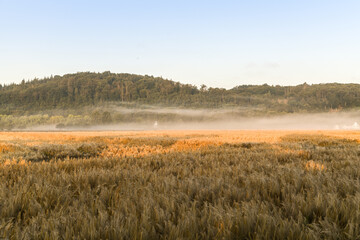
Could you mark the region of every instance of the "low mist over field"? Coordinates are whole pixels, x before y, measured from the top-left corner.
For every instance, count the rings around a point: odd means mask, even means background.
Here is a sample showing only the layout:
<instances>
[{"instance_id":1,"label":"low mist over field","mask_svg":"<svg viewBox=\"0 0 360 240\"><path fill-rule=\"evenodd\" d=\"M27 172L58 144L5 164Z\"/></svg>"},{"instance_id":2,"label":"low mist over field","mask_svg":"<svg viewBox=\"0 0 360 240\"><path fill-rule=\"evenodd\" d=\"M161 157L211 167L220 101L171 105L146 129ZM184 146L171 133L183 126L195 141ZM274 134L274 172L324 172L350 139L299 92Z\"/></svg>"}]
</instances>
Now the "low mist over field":
<instances>
[{"instance_id":1,"label":"low mist over field","mask_svg":"<svg viewBox=\"0 0 360 240\"><path fill-rule=\"evenodd\" d=\"M52 131L61 130L65 131L82 130L106 131L113 130L194 130L198 129L208 130L206 129L215 130L272 130L270 129L279 130L360 130L360 112L340 112L328 113L306 114L288 114L279 116L257 117L241 117L235 111L209 110L193 110L171 109L153 109L151 110L144 110L152 116L150 119L145 118L134 121L103 124L96 124L88 126L74 125L60 128L54 124L41 125L29 127L23 130L40 131ZM156 114L174 114L170 121L165 118L157 121ZM124 111L118 110L124 114L136 115L140 112L137 110L127 109Z\"/></svg>"}]
</instances>

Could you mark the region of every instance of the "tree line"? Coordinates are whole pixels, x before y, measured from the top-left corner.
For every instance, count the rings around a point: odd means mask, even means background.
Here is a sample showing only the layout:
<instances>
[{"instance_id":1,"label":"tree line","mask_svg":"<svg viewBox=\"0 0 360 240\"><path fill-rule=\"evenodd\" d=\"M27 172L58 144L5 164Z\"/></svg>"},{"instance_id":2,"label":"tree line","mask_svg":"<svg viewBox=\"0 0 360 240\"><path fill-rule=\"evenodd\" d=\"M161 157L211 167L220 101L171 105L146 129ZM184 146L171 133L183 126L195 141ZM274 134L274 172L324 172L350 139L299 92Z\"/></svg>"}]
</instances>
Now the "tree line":
<instances>
[{"instance_id":1,"label":"tree line","mask_svg":"<svg viewBox=\"0 0 360 240\"><path fill-rule=\"evenodd\" d=\"M305 83L297 86L243 85L227 90L223 88L213 88L203 85L199 88L190 84L183 84L159 77L130 74L123 73L119 74L108 72L99 73L87 72L72 74L61 76L53 76L41 79L36 79L29 81L23 81L19 84L0 85L0 114L23 114L52 109L68 109L86 106L93 106L108 102L115 102L141 104L156 105L165 107L172 106L176 107L193 108L253 107L269 111L282 113L303 112L320 112L356 108L360 106L360 84L342 84L334 83L309 85Z\"/></svg>"}]
</instances>

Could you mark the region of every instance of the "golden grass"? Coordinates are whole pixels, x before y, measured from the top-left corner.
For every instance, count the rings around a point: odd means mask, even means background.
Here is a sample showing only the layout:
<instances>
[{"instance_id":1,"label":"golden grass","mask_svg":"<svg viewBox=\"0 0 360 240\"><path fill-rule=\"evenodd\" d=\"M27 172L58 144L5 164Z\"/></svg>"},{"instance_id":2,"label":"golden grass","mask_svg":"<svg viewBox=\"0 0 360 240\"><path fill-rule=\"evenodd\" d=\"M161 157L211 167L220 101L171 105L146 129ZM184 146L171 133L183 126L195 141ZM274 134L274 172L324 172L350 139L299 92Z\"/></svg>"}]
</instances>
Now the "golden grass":
<instances>
[{"instance_id":1,"label":"golden grass","mask_svg":"<svg viewBox=\"0 0 360 240\"><path fill-rule=\"evenodd\" d=\"M164 131L92 131L70 132L0 132L0 141L52 141L56 142L79 141L83 141L89 138L96 137L173 137L197 139L202 139L207 138L213 140L217 140L227 142L260 142L277 143L283 136L298 134L315 135L323 135L333 137L337 137L358 140L360 140L360 131L318 130L168 130Z\"/></svg>"},{"instance_id":2,"label":"golden grass","mask_svg":"<svg viewBox=\"0 0 360 240\"><path fill-rule=\"evenodd\" d=\"M323 171L327 168L323 165L325 164L316 163L313 161L311 160L307 162L305 166L306 169L309 170L314 170Z\"/></svg>"},{"instance_id":3,"label":"golden grass","mask_svg":"<svg viewBox=\"0 0 360 240\"><path fill-rule=\"evenodd\" d=\"M11 239L358 239L360 232L360 209L360 173L359 148L360 132L352 131L148 131L136 132L0 132L0 238Z\"/></svg>"},{"instance_id":4,"label":"golden grass","mask_svg":"<svg viewBox=\"0 0 360 240\"><path fill-rule=\"evenodd\" d=\"M20 143L27 146L35 146L45 144L67 144L87 142L98 142L105 143L107 147L99 154L103 157L145 156L151 154L162 154L172 152L193 151L210 146L219 146L226 143L234 144L239 143L264 143L275 144L283 141L283 137L300 135L311 136L321 136L338 139L339 138L354 140L360 142L360 132L354 131L292 131L284 130L280 131L268 130L246 130L242 131L238 130L231 131L209 130L190 130L185 131L175 130L169 131L104 131L82 132L0 132L0 153L15 151L13 143ZM169 144L169 146L165 146L153 144L153 140L158 138L171 139L175 139L173 144ZM308 154L302 150L286 149L282 149L282 152L296 151L300 154ZM129 141L137 142L137 144L128 144Z\"/></svg>"}]
</instances>

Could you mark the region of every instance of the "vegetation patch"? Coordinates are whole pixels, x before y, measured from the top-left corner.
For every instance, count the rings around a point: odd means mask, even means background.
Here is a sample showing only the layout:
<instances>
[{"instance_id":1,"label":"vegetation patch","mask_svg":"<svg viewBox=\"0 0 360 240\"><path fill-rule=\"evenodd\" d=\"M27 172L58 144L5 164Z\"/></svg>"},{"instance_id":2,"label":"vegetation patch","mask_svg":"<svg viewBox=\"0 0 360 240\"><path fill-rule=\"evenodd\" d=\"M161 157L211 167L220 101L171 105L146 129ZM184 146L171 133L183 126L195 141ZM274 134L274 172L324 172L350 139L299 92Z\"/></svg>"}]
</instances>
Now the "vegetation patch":
<instances>
[{"instance_id":1,"label":"vegetation patch","mask_svg":"<svg viewBox=\"0 0 360 240\"><path fill-rule=\"evenodd\" d=\"M180 148L176 151L179 141L172 144L172 136L146 137L130 136L113 138L109 137L76 139L66 144L40 144L33 146L20 145L15 147L16 151L0 153L2 157L11 153L14 161L7 160L0 164L0 236L9 239L215 239L357 239L360 234L360 229L353 227L360 225L359 211L360 197L360 166L358 145L352 141L304 134L284 138L279 142L249 142L249 135L234 136L217 144L218 138L182 139ZM125 154L105 156L99 153L110 150L115 152L120 149ZM304 149L303 143L314 146ZM320 146L326 141L326 146Z\"/></svg>"},{"instance_id":2,"label":"vegetation patch","mask_svg":"<svg viewBox=\"0 0 360 240\"><path fill-rule=\"evenodd\" d=\"M128 146L141 146L145 145L150 146L154 146L169 147L176 143L178 139L177 138L165 137L154 137L150 138L146 137L143 137L139 138L123 138L118 142Z\"/></svg>"}]
</instances>

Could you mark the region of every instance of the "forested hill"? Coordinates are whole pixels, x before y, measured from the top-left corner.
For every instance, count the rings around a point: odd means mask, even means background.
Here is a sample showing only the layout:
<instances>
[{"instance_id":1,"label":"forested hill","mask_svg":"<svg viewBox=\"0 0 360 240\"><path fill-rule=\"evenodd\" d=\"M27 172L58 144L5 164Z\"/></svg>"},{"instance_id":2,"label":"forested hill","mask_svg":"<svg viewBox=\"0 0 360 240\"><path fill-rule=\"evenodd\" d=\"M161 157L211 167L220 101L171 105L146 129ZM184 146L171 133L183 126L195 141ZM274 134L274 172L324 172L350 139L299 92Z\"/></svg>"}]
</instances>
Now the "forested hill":
<instances>
[{"instance_id":1,"label":"forested hill","mask_svg":"<svg viewBox=\"0 0 360 240\"><path fill-rule=\"evenodd\" d=\"M304 84L296 86L242 85L229 90L218 88L208 88L203 85L200 89L195 86L176 82L157 77L128 74L116 74L108 72L100 73L83 72L85 73L68 74L63 76L57 76L29 81L23 81L19 84L0 86L0 114L27 111L31 111L51 109L66 109L92 105L98 105L105 102L115 102L134 103L165 106L176 106L196 108L253 107L279 112L318 112L360 107L360 84L322 84L310 85Z\"/></svg>"}]
</instances>

